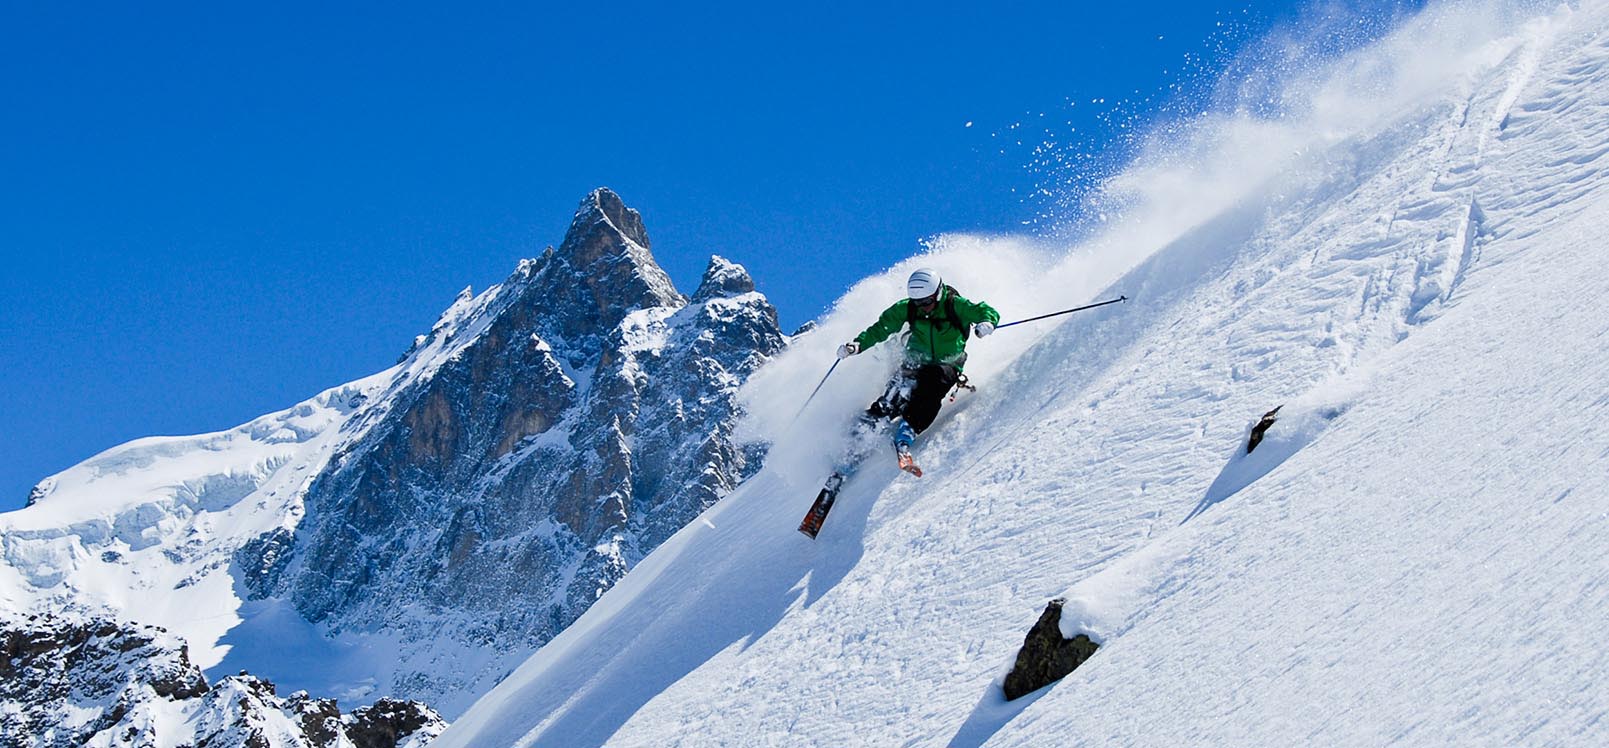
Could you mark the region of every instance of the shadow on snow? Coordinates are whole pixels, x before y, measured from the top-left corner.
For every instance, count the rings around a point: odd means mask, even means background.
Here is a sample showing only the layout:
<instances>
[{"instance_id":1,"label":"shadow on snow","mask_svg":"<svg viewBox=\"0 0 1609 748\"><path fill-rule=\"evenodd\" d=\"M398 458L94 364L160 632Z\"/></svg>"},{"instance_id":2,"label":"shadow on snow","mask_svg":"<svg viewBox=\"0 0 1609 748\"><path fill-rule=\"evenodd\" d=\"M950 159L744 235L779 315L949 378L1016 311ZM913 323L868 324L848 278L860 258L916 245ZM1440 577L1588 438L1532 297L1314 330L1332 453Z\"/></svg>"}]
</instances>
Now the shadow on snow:
<instances>
[{"instance_id":1,"label":"shadow on snow","mask_svg":"<svg viewBox=\"0 0 1609 748\"><path fill-rule=\"evenodd\" d=\"M864 555L863 538L872 504L895 476L880 470L864 469L845 486L818 538L812 542L794 529L813 498L769 475L750 482L734 505L712 518L716 528L695 520L702 531L716 535L685 544L651 584L607 622L605 636L620 648L592 645L576 656L597 659L599 654L624 655L635 649L637 656L609 656L597 663L599 669L588 678L585 663L573 661L561 666L571 684L548 684L547 710L563 710L555 720L543 725L530 746L591 746L604 744L645 704L733 645L743 651L771 631L792 607L811 607L846 577ZM700 595L682 595L689 583L703 589ZM660 621L689 621L695 625L655 625ZM709 549L721 549L722 557L710 560ZM770 542L753 543L751 539L764 537Z\"/></svg>"}]
</instances>

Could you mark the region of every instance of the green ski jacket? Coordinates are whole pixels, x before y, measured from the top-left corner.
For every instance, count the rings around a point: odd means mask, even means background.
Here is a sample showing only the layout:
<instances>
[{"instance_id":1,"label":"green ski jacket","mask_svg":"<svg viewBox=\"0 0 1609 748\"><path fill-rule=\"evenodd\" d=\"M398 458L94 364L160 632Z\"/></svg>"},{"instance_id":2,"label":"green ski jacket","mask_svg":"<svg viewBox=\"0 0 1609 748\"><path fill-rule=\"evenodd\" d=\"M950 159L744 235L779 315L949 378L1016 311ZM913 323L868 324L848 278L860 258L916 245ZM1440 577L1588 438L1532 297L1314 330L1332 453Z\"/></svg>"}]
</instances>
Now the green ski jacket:
<instances>
[{"instance_id":1,"label":"green ski jacket","mask_svg":"<svg viewBox=\"0 0 1609 748\"><path fill-rule=\"evenodd\" d=\"M938 363L953 365L959 370L964 363L966 342L972 325L985 321L998 325L999 313L986 303L967 300L946 284L942 290L939 303L925 312L912 306L910 299L900 299L881 314L879 319L854 339L863 351L883 341L909 324L911 329L906 345L906 361L918 364Z\"/></svg>"}]
</instances>

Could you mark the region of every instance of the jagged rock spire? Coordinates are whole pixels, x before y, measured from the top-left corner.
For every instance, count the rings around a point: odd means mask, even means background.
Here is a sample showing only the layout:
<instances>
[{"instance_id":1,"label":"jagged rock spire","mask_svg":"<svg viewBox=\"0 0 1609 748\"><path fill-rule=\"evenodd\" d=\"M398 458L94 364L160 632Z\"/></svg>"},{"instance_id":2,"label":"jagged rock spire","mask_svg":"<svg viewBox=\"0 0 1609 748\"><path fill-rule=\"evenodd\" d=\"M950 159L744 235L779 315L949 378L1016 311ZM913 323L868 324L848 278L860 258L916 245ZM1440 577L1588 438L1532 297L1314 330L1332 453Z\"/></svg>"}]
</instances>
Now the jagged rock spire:
<instances>
[{"instance_id":1,"label":"jagged rock spire","mask_svg":"<svg viewBox=\"0 0 1609 748\"><path fill-rule=\"evenodd\" d=\"M626 205L617 194L605 187L598 187L582 200L556 256L576 270L591 276L596 275L615 282L616 290L648 293L654 302L634 306L674 305L685 301L651 253L649 239L639 213ZM622 297L615 301L629 301Z\"/></svg>"},{"instance_id":2,"label":"jagged rock spire","mask_svg":"<svg viewBox=\"0 0 1609 748\"><path fill-rule=\"evenodd\" d=\"M562 334L567 338L594 336L608 332L630 310L664 306L679 307L687 302L649 251L649 240L639 213L625 205L615 192L601 186L587 195L580 203L563 242L550 258L568 267L568 272L551 273L540 294L558 304L552 316L564 320Z\"/></svg>"},{"instance_id":3,"label":"jagged rock spire","mask_svg":"<svg viewBox=\"0 0 1609 748\"><path fill-rule=\"evenodd\" d=\"M600 187L595 189L582 200L559 252L567 256L576 255L595 248L588 245L587 241L603 233L612 232L634 243L645 250L650 248L650 242L638 211L628 207L619 196L607 187Z\"/></svg>"}]
</instances>

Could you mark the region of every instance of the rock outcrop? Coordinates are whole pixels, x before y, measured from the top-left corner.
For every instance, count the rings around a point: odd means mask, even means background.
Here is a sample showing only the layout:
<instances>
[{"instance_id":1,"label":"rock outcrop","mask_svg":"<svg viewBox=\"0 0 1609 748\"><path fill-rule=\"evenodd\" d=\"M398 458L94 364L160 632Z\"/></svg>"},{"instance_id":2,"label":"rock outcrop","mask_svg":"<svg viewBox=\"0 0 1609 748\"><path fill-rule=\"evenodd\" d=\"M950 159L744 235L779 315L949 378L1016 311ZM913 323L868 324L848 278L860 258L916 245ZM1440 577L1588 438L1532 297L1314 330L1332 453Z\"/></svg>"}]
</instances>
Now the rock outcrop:
<instances>
[{"instance_id":1,"label":"rock outcrop","mask_svg":"<svg viewBox=\"0 0 1609 748\"><path fill-rule=\"evenodd\" d=\"M1004 680L1003 689L1007 700L1013 700L1059 680L1077 668L1098 650L1098 645L1085 634L1078 634L1069 639L1063 636L1060 626L1062 609L1066 600L1056 599L1050 602L1027 636L1018 654L1013 668Z\"/></svg>"},{"instance_id":2,"label":"rock outcrop","mask_svg":"<svg viewBox=\"0 0 1609 748\"><path fill-rule=\"evenodd\" d=\"M1280 405L1265 413L1251 429L1249 433L1245 449L1247 454L1251 454L1261 442L1265 433L1273 426L1283 405Z\"/></svg>"},{"instance_id":3,"label":"rock outcrop","mask_svg":"<svg viewBox=\"0 0 1609 748\"><path fill-rule=\"evenodd\" d=\"M17 748L77 748L81 746L154 746L177 745L264 748L418 748L445 730L447 724L429 707L417 702L382 701L343 717L333 699L313 699L303 692L279 699L272 683L245 673L224 678L210 687L201 671L190 662L186 646L164 630L98 618L37 617L0 626L0 744Z\"/></svg>"}]
</instances>

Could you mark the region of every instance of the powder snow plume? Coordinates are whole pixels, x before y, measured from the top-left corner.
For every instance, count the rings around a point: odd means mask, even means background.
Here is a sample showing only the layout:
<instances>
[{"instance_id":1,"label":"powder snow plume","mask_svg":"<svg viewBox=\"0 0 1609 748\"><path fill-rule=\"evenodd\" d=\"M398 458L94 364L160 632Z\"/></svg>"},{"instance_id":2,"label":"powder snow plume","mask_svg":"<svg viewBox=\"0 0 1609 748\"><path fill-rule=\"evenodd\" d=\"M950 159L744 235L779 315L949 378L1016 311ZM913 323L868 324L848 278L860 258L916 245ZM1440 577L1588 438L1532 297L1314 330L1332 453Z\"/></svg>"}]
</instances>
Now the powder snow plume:
<instances>
[{"instance_id":1,"label":"powder snow plume","mask_svg":"<svg viewBox=\"0 0 1609 748\"><path fill-rule=\"evenodd\" d=\"M1326 53L1341 38L1356 32L1358 8L1313 8L1299 23L1276 30L1244 56L1256 60L1232 71L1239 77L1221 80L1215 106L1186 120L1160 122L1143 137L1139 155L1082 206L1083 238L1069 243L1022 235L943 234L929 241L909 259L856 284L792 347L749 380L742 394L749 416L743 427L747 440L773 444L771 467L805 484L829 472L835 448L819 435L843 433L856 414L878 396L900 359L897 337L838 365L807 409L799 410L835 360L836 346L853 338L904 292L904 279L918 267L931 267L968 298L990 302L1006 323L1127 294L1136 306L1155 302L1143 288L1115 285L1126 273L1190 233L1196 242L1239 231L1296 195L1358 167L1358 148L1338 147L1387 133L1419 112L1419 103L1469 89L1489 70L1516 55L1535 55L1533 43L1561 21L1524 3L1442 3L1405 17L1367 45ZM1067 316L1017 326L969 344L968 377L984 387ZM1216 272L1209 266L1184 268L1181 272Z\"/></svg>"}]
</instances>

